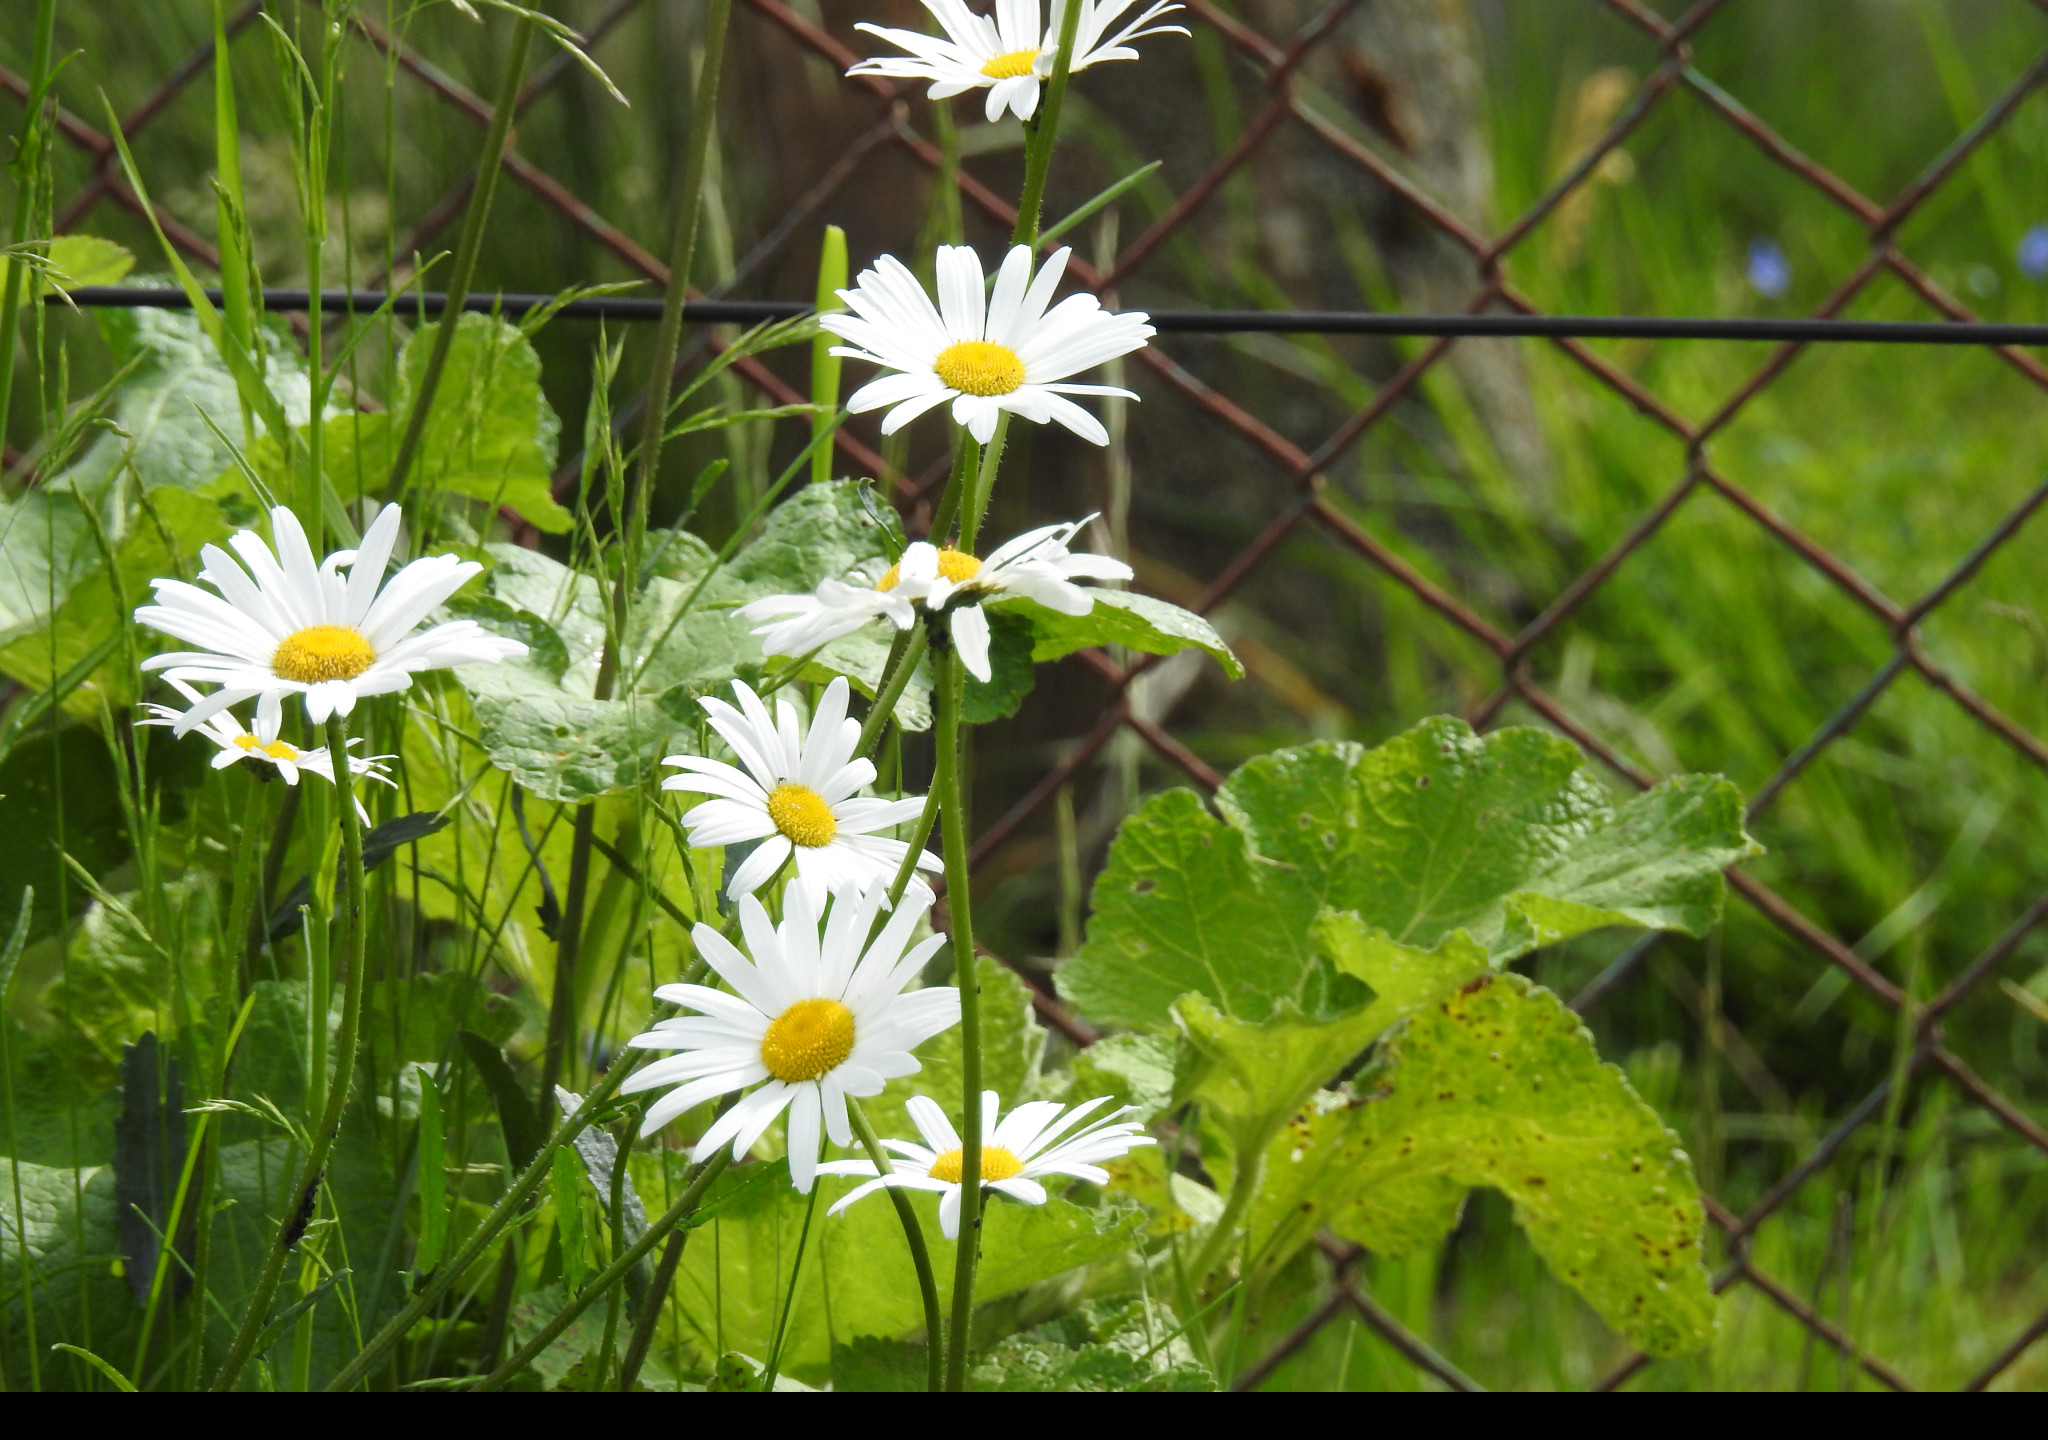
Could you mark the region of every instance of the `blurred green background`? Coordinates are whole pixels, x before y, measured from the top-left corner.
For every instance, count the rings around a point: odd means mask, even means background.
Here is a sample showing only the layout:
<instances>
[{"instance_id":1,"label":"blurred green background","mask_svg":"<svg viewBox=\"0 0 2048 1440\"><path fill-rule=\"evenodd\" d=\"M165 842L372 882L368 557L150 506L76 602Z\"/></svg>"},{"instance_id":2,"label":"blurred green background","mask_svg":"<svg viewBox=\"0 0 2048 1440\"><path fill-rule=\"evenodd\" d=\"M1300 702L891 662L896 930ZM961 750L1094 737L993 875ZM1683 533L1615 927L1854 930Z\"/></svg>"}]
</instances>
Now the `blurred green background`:
<instances>
[{"instance_id":1,"label":"blurred green background","mask_svg":"<svg viewBox=\"0 0 2048 1440\"><path fill-rule=\"evenodd\" d=\"M1504 279L1545 312L1721 316L1810 314L1875 259L1875 274L1839 310L1849 318L1940 318L1923 288L1988 319L2048 322L2048 97L2023 85L2048 59L2048 13L2028 0L1738 0L1704 7L1679 75L1634 7L1591 0L1393 0L1359 7L1300 69L1299 108L1116 288L1123 306L1461 309L1479 279L1466 259L1316 130L1362 145L1487 235L1503 232L1640 105L1648 112L1504 258ZM1981 349L1842 345L1800 353L1728 416L1722 408L1776 361L1762 344L1595 342L1585 348L1690 425L1721 419L1698 454L1556 345L1460 345L1324 468L1327 500L1494 626L1515 634L1704 464L1894 603L1910 607L2048 476L2048 394L2020 362ZM1528 677L1607 746L1645 772L1720 771L1754 794L1895 656L1887 624L1733 501L1704 484L1526 659ZM2048 890L2044 767L1909 667L1756 818L1756 876L1914 998L1936 994ZM2048 1159L1941 1077L1918 1074L1755 1237L1754 1264L1920 1385L1964 1382L2048 1305ZM1898 1068L1910 1041L1894 1014L1737 898L1719 935L1658 945L1588 1016L1602 1044L1681 1131L1709 1189L1739 1214ZM1479 708L1502 680L1494 655L1313 524L1295 531L1216 613L1253 675L1233 687L1213 667L1164 665L1139 685L1136 704L1217 767L1308 736L1382 740L1426 714ZM960 234L991 252L1003 235L896 140L889 109L757 6L742 6L697 285L742 297L809 298L822 223L846 226L855 264ZM1002 529L1101 509L1148 589L1188 603L1295 498L1296 481L1142 364L1122 365L1141 402L1121 408L1107 453L1040 431L1016 446L995 522ZM395 3L359 7L393 47L351 30L327 279L373 286L454 242L422 221L458 213L483 124L438 89L490 94L508 26ZM634 243L663 251L691 82L695 6L563 0L631 109L551 51L517 131L517 153ZM1261 63L1206 18L1181 15L1195 34L1147 39L1144 62L1082 75L1047 212L1056 217L1147 160L1163 168L1070 239L1100 265L1167 214L1272 102ZM1615 1340L1539 1266L1498 1205L1478 1204L1438 1261L1368 1269L1381 1299L1487 1385L1583 1386L1621 1358ZM987 863L979 903L986 944L1023 967L1050 968L1071 936L1084 878L1136 796L1183 779L1125 735ZM2024 526L1917 631L1926 660L2033 737L2048 734L2048 588L2037 529ZM1423 342L1166 336L1159 353L1311 452L1425 347ZM203 0L63 6L64 106L101 132L205 50L211 14ZM2038 1123L2048 1116L2048 944L2031 932L1942 1026L1943 1042ZM616 244L516 178L501 189L480 284L512 292L642 278ZM1655 1367L1636 1384L1836 1388L1855 1366L1745 1286L1711 1355ZM252 26L235 43L247 184L266 282L303 284L281 89L268 41ZM1102 681L1070 661L978 749L974 796L984 822L1001 815L1095 720ZM132 134L137 160L164 206L202 239L214 230L211 95L202 70ZM1770 133L1882 209L1997 105L1996 128L1895 230L1881 234L1708 103L1716 89ZM1415 1373L1361 1325L1333 1324L1271 1378L1273 1386L1415 1387ZM899 118L1000 196L1015 193L1022 132L962 109L957 135L912 91ZM597 328L559 322L539 340L566 437L581 434ZM869 55L855 19L917 24L915 5L805 1L783 13ZM1597 936L1539 956L1537 978L1572 996L1617 958L1621 944ZM740 477L801 448L797 421L719 432ZM79 395L106 366L90 320L58 316ZM154 255L147 227L104 197L73 224ZM1284 43L1319 7L1272 0L1227 13ZM912 478L944 460L935 424L882 451ZM69 145L59 159L59 212L102 171L97 155ZM4 0L0 63L20 74L29 0ZM319 7L272 0L272 14L313 44ZM735 488L697 522L716 537L752 500ZM358 356L360 391L387 393L383 344ZM1998 1383L2037 1389L2048 1377L2043 1344ZM669 461L677 486L716 452L681 444ZM17 391L11 440L34 436L35 398ZM1516 701L1494 723L1547 723ZM627 377L651 337L628 331ZM801 386L801 355L770 358Z\"/></svg>"}]
</instances>

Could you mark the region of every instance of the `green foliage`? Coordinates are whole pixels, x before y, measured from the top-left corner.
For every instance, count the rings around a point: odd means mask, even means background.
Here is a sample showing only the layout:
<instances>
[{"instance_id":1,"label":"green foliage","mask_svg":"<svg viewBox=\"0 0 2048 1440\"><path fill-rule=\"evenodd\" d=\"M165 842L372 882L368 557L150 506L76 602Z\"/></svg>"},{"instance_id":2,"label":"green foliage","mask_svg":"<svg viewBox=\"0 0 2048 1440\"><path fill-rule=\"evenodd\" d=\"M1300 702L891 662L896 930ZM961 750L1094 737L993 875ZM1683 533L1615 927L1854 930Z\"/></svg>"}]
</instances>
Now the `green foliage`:
<instances>
[{"instance_id":1,"label":"green foliage","mask_svg":"<svg viewBox=\"0 0 2048 1440\"><path fill-rule=\"evenodd\" d=\"M861 1335L903 1336L921 1327L924 1315L894 1207L877 1196L828 1219L824 1208L855 1182L821 1177L824 1187L783 1355L783 1371L800 1380L822 1379L829 1371L834 1345ZM705 1371L721 1349L764 1355L772 1348L773 1325L781 1310L808 1201L785 1184L754 1187L692 1235L676 1280L683 1321L678 1337ZM977 1303L992 1304L1069 1270L1118 1255L1127 1248L1140 1220L1125 1208L1086 1209L1055 1198L1043 1207L993 1203L984 1218L981 1266L975 1292ZM938 1233L936 1196L916 1196L914 1202L938 1273L942 1297L950 1295L952 1244ZM713 1203L746 1183L745 1171L730 1172L713 1187Z\"/></svg>"},{"instance_id":2,"label":"green foliage","mask_svg":"<svg viewBox=\"0 0 2048 1440\"><path fill-rule=\"evenodd\" d=\"M541 361L521 329L488 315L467 312L460 317L421 440L411 483L427 489L509 507L542 530L563 534L571 528L571 516L548 491L557 455L560 421L541 391ZM359 453L374 451L383 465L362 464L363 473L376 476L380 490L395 460L389 418L411 414L441 324L423 325L408 342L399 360L397 389L383 426L366 428L355 442Z\"/></svg>"},{"instance_id":3,"label":"green foliage","mask_svg":"<svg viewBox=\"0 0 2048 1440\"><path fill-rule=\"evenodd\" d=\"M1085 1012L1105 1022L1158 1028L1182 993L1200 992L1230 1017L1257 1022L1286 1002L1314 1010L1333 1000L1315 942L1314 923L1324 908L1353 912L1393 944L1423 953L1462 930L1498 965L1538 946L1600 926L1626 924L1701 933L1718 917L1722 869L1756 849L1740 829L1740 801L1731 785L1711 777L1681 777L1614 808L1569 743L1542 731L1510 729L1478 737L1459 721L1430 720L1376 750L1341 742L1278 751L1245 764L1217 793L1215 819L1190 791L1170 792L1149 802L1125 823L1094 890L1095 917L1085 949L1061 972L1061 987Z\"/></svg>"},{"instance_id":4,"label":"green foliage","mask_svg":"<svg viewBox=\"0 0 2048 1440\"><path fill-rule=\"evenodd\" d=\"M136 257L125 247L100 237L82 234L64 234L49 239L40 267L44 290L68 291L84 287L115 285L133 269Z\"/></svg>"},{"instance_id":5,"label":"green foliage","mask_svg":"<svg viewBox=\"0 0 2048 1440\"><path fill-rule=\"evenodd\" d=\"M471 698L481 739L493 762L545 799L578 800L640 785L662 774L660 757L693 742L702 715L694 700L741 675L758 675L760 644L734 609L765 595L806 591L878 554L879 529L867 515L850 481L809 486L770 513L760 536L721 566L703 542L683 531L651 537L652 571L640 592L620 654L618 698L593 698L609 617L609 595L596 579L519 546L492 545L488 595L497 607L456 607L532 645L533 655L506 664L468 667L456 672ZM886 658L887 643L855 635L826 648L812 663L822 673L842 673L872 694ZM897 710L907 726L928 726L928 702L914 684Z\"/></svg>"},{"instance_id":6,"label":"green foliage","mask_svg":"<svg viewBox=\"0 0 2048 1440\"><path fill-rule=\"evenodd\" d=\"M0 929L11 931L26 886L35 890L30 940L52 934L90 899L62 858L67 854L92 875L106 874L130 854L130 843L118 793L106 781L106 750L101 737L79 726L40 733L16 744L0 767L0 872L7 880L0 888Z\"/></svg>"},{"instance_id":7,"label":"green foliage","mask_svg":"<svg viewBox=\"0 0 2048 1440\"><path fill-rule=\"evenodd\" d=\"M245 451L254 439L246 429L236 383L196 317L184 311L135 308L96 310L96 320L118 367L129 367L108 417L116 427L101 434L55 483L93 501L101 500L117 477L128 473L143 492L165 487L189 490L204 489L234 465L230 445ZM267 316L260 336L265 385L291 424L302 427L310 420L312 399L303 353L286 323Z\"/></svg>"},{"instance_id":8,"label":"green foliage","mask_svg":"<svg viewBox=\"0 0 2048 1440\"><path fill-rule=\"evenodd\" d=\"M1069 1314L998 1343L977 1361L970 1376L973 1388L980 1391L1183 1393L1215 1391L1215 1378L1197 1359L1176 1316L1162 1304L1136 1297L1088 1301Z\"/></svg>"},{"instance_id":9,"label":"green foliage","mask_svg":"<svg viewBox=\"0 0 2048 1440\"><path fill-rule=\"evenodd\" d=\"M1714 1307L1700 1253L1704 1216L1697 1186L1677 1136L1638 1098L1618 1069L1601 1063L1588 1032L1554 996L1515 975L1484 975L1413 1017L1351 1090L1324 1096L1299 1115L1267 1148L1265 1181L1252 1210L1251 1230L1264 1247L1259 1264L1270 1274L1323 1225L1390 1257L1414 1253L1439 1241L1455 1225L1467 1188L1489 1185L1512 1199L1516 1219L1548 1264L1630 1342L1660 1356L1698 1349L1713 1337Z\"/></svg>"},{"instance_id":10,"label":"green foliage","mask_svg":"<svg viewBox=\"0 0 2048 1440\"><path fill-rule=\"evenodd\" d=\"M1128 591L1090 587L1094 603L1086 615L1067 617L1028 600L1004 601L1001 607L1028 614L1036 640L1031 659L1041 662L1057 659L1084 648L1112 645L1151 655L1171 655L1190 648L1200 648L1218 661L1233 679L1242 679L1245 672L1240 661L1205 619L1170 603Z\"/></svg>"}]
</instances>

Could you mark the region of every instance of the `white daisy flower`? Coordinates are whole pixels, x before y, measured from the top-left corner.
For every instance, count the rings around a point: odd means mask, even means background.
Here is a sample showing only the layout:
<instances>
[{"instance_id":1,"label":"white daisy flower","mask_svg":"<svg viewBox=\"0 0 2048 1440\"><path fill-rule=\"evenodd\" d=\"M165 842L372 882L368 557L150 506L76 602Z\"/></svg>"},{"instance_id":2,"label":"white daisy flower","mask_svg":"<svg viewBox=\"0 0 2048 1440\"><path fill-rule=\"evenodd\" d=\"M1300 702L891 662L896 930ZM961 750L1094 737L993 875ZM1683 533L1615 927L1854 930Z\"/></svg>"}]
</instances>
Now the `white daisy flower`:
<instances>
[{"instance_id":1,"label":"white daisy flower","mask_svg":"<svg viewBox=\"0 0 2048 1440\"><path fill-rule=\"evenodd\" d=\"M837 292L852 313L822 316L819 324L850 343L830 352L903 372L882 377L857 390L847 403L853 414L893 406L880 427L885 436L950 399L954 419L984 445L992 438L999 413L1006 410L1038 423L1057 421L1090 442L1106 446L1109 437L1101 422L1066 397L1075 394L1138 397L1115 387L1065 383L1066 377L1141 347L1154 332L1143 312L1106 313L1092 294L1076 294L1047 310L1072 251L1057 250L1033 276L1029 246L1011 248L988 292L980 259L970 246L940 246L937 252L937 306L903 263L886 254L859 275L856 288Z\"/></svg>"},{"instance_id":2,"label":"white daisy flower","mask_svg":"<svg viewBox=\"0 0 2048 1440\"><path fill-rule=\"evenodd\" d=\"M164 669L168 678L223 687L185 712L176 727L182 734L228 706L259 697L259 722L275 726L285 694L300 693L313 724L351 712L358 698L403 690L419 670L501 661L526 654L523 642L490 634L473 621L452 621L415 634L419 622L483 568L447 554L415 560L382 584L403 517L395 504L378 513L356 550L334 552L316 566L305 532L288 507L270 511L276 554L253 531L243 530L228 541L247 569L216 545L203 546L201 578L219 594L171 578L153 581L157 603L136 610L136 621L206 649L155 655L142 663L145 670Z\"/></svg>"},{"instance_id":3,"label":"white daisy flower","mask_svg":"<svg viewBox=\"0 0 2048 1440\"><path fill-rule=\"evenodd\" d=\"M197 730L218 746L211 768L223 769L242 761L254 761L274 767L288 784L296 786L302 770L334 783L333 763L328 748L298 749L278 737L278 716L260 717L254 730L245 729L229 709L220 709L194 727L182 726L187 712L152 703L142 706L151 716L137 723ZM395 785L382 762L396 758L390 755L369 757L351 755L348 762L352 775ZM203 697L182 681L174 679L170 682L190 703L199 704ZM354 800L358 815L366 825L370 817L359 796ZM359 736L346 742L352 747L363 743Z\"/></svg>"},{"instance_id":4,"label":"white daisy flower","mask_svg":"<svg viewBox=\"0 0 2048 1440\"><path fill-rule=\"evenodd\" d=\"M1040 1177L1060 1175L1104 1185L1111 1177L1097 1162L1118 1157L1135 1147L1155 1143L1137 1121L1119 1121L1135 1107L1125 1107L1098 1117L1078 1130L1072 1128L1112 1097L1099 1097L1065 1112L1057 1101L1023 1103L999 1122L997 1093L983 1092L980 1168L983 1186L1029 1205L1043 1205L1048 1198ZM939 1218L944 1236L958 1238L964 1147L942 1109L930 1099L919 1095L907 1101L907 1108L925 1143L886 1139L880 1143L895 1154L892 1173L856 1187L829 1209L834 1216L860 1199L884 1187L923 1189L940 1193ZM876 1166L870 1160L845 1160L818 1165L818 1174L877 1176Z\"/></svg>"},{"instance_id":5,"label":"white daisy flower","mask_svg":"<svg viewBox=\"0 0 2048 1440\"><path fill-rule=\"evenodd\" d=\"M880 57L858 63L847 74L930 80L929 98L944 99L978 88L986 88L985 116L993 124L1007 107L1021 120L1030 120L1038 107L1042 86L1053 70L1065 6L1056 4L1050 25L1040 28L1038 0L997 0L993 17L976 16L961 0L922 0L945 34L943 38L863 22L855 27L911 53L905 56ZM1070 74L1105 61L1138 59L1129 42L1146 35L1166 33L1189 34L1182 26L1150 25L1155 18L1182 8L1169 0L1159 0L1112 34L1110 30L1136 0L1081 0L1083 8L1070 61Z\"/></svg>"},{"instance_id":6,"label":"white daisy flower","mask_svg":"<svg viewBox=\"0 0 2048 1440\"><path fill-rule=\"evenodd\" d=\"M886 590L858 575L866 583L852 584L831 577L821 582L813 593L768 596L741 606L735 613L746 621L769 621L753 632L762 636L765 655L803 656L880 618L887 618L899 629L909 629L917 611L910 594L893 588Z\"/></svg>"},{"instance_id":7,"label":"white daisy flower","mask_svg":"<svg viewBox=\"0 0 2048 1440\"><path fill-rule=\"evenodd\" d=\"M909 590L930 612L944 612L955 647L968 671L984 683L990 680L990 627L982 605L1009 598L1027 598L1063 615L1087 615L1095 602L1089 592L1072 583L1074 579L1129 580L1134 574L1128 566L1110 557L1069 550L1067 542L1095 516L1081 521L1044 527L1010 540L982 560L964 552L919 541L907 547L899 564L883 577L880 588Z\"/></svg>"},{"instance_id":8,"label":"white daisy flower","mask_svg":"<svg viewBox=\"0 0 2048 1440\"><path fill-rule=\"evenodd\" d=\"M661 986L655 998L697 1011L697 1015L664 1020L627 1043L633 1048L682 1050L686 1053L654 1061L625 1080L624 1093L677 1085L648 1109L640 1131L646 1137L694 1105L730 1092L759 1085L717 1119L691 1151L701 1161L729 1142L736 1160L750 1150L771 1123L787 1109L789 1167L797 1189L807 1194L817 1170L821 1131L840 1147L853 1144L845 1098L880 1094L887 1080L919 1071L913 1049L959 1022L959 993L948 986L903 992L945 939L937 934L906 948L932 897L920 886L916 902L899 906L872 943L862 948L886 898L881 888L834 898L821 937L818 913L801 887L790 888L782 924L773 927L758 899L745 896L737 907L750 959L711 927L699 923L692 932L701 957L736 993L688 983Z\"/></svg>"},{"instance_id":9,"label":"white daisy flower","mask_svg":"<svg viewBox=\"0 0 2048 1440\"><path fill-rule=\"evenodd\" d=\"M712 795L685 815L691 845L706 848L753 840L761 842L736 872L728 888L729 899L752 894L794 856L799 889L808 890L812 906L821 905L826 892L887 887L910 847L879 832L918 817L925 802L920 795L892 801L858 795L877 778L872 761L854 757L862 725L847 716L850 688L843 676L828 684L813 715L807 740L794 707L778 698L775 717L745 682L732 682L740 709L714 697L700 698L713 724L745 769L704 757L674 754L661 762L690 772L665 778L661 788ZM917 868L942 870L939 857L922 851Z\"/></svg>"}]
</instances>

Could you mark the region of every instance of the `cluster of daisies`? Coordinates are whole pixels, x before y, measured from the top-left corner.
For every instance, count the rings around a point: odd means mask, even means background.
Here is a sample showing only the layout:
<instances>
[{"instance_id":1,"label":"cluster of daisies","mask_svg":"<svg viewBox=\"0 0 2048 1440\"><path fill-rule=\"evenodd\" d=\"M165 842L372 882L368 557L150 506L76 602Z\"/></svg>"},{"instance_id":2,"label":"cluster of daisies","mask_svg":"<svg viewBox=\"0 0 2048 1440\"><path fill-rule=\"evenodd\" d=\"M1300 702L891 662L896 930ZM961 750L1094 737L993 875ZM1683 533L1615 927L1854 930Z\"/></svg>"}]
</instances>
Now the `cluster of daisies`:
<instances>
[{"instance_id":1,"label":"cluster of daisies","mask_svg":"<svg viewBox=\"0 0 2048 1440\"><path fill-rule=\"evenodd\" d=\"M289 507L270 510L275 548L247 529L229 539L232 555L215 544L202 547L200 585L166 578L153 582L155 603L138 608L134 619L199 649L160 654L143 661L144 670L161 670L188 708L149 705L144 724L169 725L177 735L198 732L216 745L216 769L246 760L272 768L294 786L303 772L334 782L336 759L326 746L293 744L282 738L286 697L299 696L312 726L352 713L359 698L404 690L418 671L511 659L528 653L526 645L458 619L420 629L428 616L483 568L448 554L417 559L384 579L401 535L402 513L394 504L375 512L357 549L336 551L316 564L306 533ZM350 774L392 784L383 763L394 756L345 756ZM255 700L253 726L243 725L235 708ZM203 695L194 683L218 687Z\"/></svg>"},{"instance_id":2,"label":"cluster of daisies","mask_svg":"<svg viewBox=\"0 0 2048 1440\"><path fill-rule=\"evenodd\" d=\"M650 1135L703 1103L734 1095L693 1146L693 1158L749 1153L780 1119L795 1188L808 1194L818 1174L866 1177L832 1213L886 1186L937 1192L943 1233L959 1233L964 1145L942 1109L922 1096L909 1103L920 1140L887 1139L889 1174L869 1160L821 1161L823 1142L852 1147L848 1105L920 1070L916 1049L959 1022L957 989L912 986L943 940L915 937L935 899L915 875L942 862L887 833L922 814L925 797L877 798L844 678L829 683L806 720L784 696L769 704L744 682L701 702L732 760L681 753L662 788L702 795L685 817L693 847L745 846L727 884L743 946L707 924L692 929L698 953L722 985L663 985L654 996L685 1011L628 1043L667 1052L624 1082L626 1093L665 1090L646 1110L641 1134ZM384 756L344 755L283 739L286 696L298 695L313 726L351 714L359 698L404 690L418 671L515 659L527 648L466 620L421 625L483 567L449 554L417 559L386 580L403 519L395 506L375 512L359 546L318 561L291 510L270 512L275 549L249 530L202 552L201 585L161 579L136 620L199 648L150 658L187 706L149 705L146 722L204 736L217 747L216 767L255 761L295 784L304 772L333 782L338 762L354 776L391 783ZM991 282L971 247L939 247L936 302L903 262L885 255L839 295L847 309L820 322L846 343L832 352L888 371L850 397L852 413L886 410L885 436L942 405L977 444L990 444L1004 415L1061 426L1097 446L1109 442L1106 428L1071 396L1136 396L1070 377L1142 347L1154 333L1143 312L1111 314L1085 292L1053 303L1072 252L1062 248L1035 269L1030 246L1006 253ZM1130 580L1121 561L1072 548L1086 521L1037 528L979 557L953 545L913 542L888 566L825 579L811 594L769 596L743 608L768 656L804 656L870 625L941 627L970 674L991 679L989 606L1021 599L1071 617L1088 614L1094 597L1076 582ZM997 0L993 17L976 16L959 0L923 0L945 36L860 25L908 54L864 61L849 73L930 80L934 100L982 88L990 122L1007 110L1029 122L1052 69L1066 9L1056 0L1049 21L1037 0ZM1048 1177L1107 1182L1102 1164L1152 1140L1105 1097L1072 1107L1032 1101L1003 1114L993 1092L982 1103L981 1179L992 1192L1042 1205ZM1180 6L1160 0L1126 20L1137 0L1066 0L1080 6L1070 70L1137 56L1131 40L1184 29L1153 22ZM783 879L779 921L759 895ZM256 702L246 727L235 708Z\"/></svg>"}]
</instances>

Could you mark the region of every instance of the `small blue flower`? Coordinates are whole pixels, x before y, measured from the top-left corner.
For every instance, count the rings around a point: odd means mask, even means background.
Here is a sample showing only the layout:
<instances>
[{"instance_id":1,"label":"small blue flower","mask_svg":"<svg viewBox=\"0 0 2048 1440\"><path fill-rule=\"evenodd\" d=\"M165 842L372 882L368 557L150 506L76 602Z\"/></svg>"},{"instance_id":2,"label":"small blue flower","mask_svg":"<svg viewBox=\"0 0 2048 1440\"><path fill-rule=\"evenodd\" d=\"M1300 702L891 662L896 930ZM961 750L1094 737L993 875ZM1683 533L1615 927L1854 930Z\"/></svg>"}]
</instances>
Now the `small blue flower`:
<instances>
[{"instance_id":1,"label":"small blue flower","mask_svg":"<svg viewBox=\"0 0 2048 1440\"><path fill-rule=\"evenodd\" d=\"M2048 224L2039 224L2027 231L2020 241L2017 254L2018 268L2028 279L2038 282L2048 281Z\"/></svg>"},{"instance_id":2,"label":"small blue flower","mask_svg":"<svg viewBox=\"0 0 2048 1440\"><path fill-rule=\"evenodd\" d=\"M1791 264L1782 248L1772 239L1758 238L1751 241L1748 253L1747 280L1760 295L1773 300L1783 298L1789 291L1792 279Z\"/></svg>"}]
</instances>

